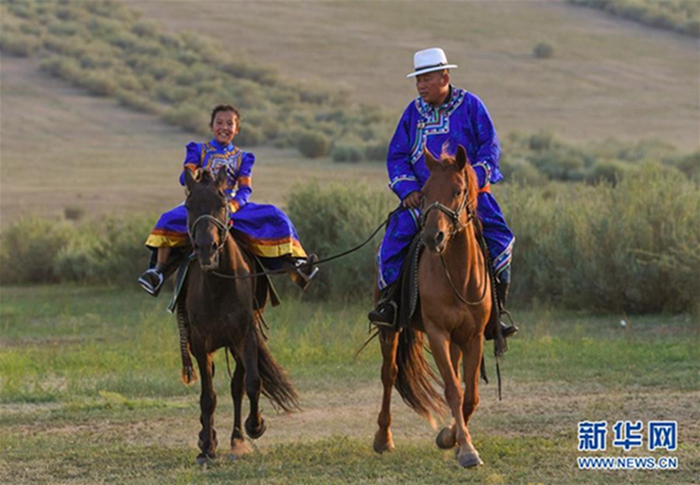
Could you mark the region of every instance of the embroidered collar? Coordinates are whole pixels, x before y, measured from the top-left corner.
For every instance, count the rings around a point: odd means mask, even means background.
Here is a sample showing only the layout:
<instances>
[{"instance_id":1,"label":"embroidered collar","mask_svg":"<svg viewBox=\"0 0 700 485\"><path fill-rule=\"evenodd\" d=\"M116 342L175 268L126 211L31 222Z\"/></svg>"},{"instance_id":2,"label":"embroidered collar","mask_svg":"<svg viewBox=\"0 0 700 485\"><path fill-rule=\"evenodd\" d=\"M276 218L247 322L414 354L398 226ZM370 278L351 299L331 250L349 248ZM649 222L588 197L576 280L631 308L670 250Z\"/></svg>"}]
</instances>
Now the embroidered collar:
<instances>
[{"instance_id":1,"label":"embroidered collar","mask_svg":"<svg viewBox=\"0 0 700 485\"><path fill-rule=\"evenodd\" d=\"M462 89L450 85L450 94L444 103L437 107L425 102L419 95L416 100L416 106L418 110L424 118L429 119L434 116L435 116L436 112L441 112L450 113L463 100L465 91Z\"/></svg>"},{"instance_id":2,"label":"embroidered collar","mask_svg":"<svg viewBox=\"0 0 700 485\"><path fill-rule=\"evenodd\" d=\"M215 139L211 139L209 143L212 147L218 150L231 152L236 150L236 147L231 142L224 146Z\"/></svg>"}]
</instances>

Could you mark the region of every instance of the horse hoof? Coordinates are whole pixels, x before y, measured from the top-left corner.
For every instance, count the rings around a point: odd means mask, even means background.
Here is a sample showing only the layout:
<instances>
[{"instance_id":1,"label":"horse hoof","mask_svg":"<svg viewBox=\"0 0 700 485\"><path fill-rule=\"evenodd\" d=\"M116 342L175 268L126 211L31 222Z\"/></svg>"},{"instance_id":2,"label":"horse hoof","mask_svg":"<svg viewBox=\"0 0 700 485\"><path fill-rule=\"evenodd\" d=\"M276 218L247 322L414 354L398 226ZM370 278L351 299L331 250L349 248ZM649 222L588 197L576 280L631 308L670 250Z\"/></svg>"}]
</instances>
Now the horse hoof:
<instances>
[{"instance_id":1,"label":"horse hoof","mask_svg":"<svg viewBox=\"0 0 700 485\"><path fill-rule=\"evenodd\" d=\"M483 465L483 462L476 451L472 453L465 453L461 455L457 456L460 465L464 468L469 468L478 466Z\"/></svg>"},{"instance_id":2,"label":"horse hoof","mask_svg":"<svg viewBox=\"0 0 700 485\"><path fill-rule=\"evenodd\" d=\"M374 441L373 448L375 452L381 454L385 452L392 452L395 447L391 434L390 433L384 438L380 437L376 434Z\"/></svg>"},{"instance_id":3,"label":"horse hoof","mask_svg":"<svg viewBox=\"0 0 700 485\"><path fill-rule=\"evenodd\" d=\"M373 446L376 453L381 454L385 452L391 452L393 451L395 447L393 443L394 442L381 443L377 443L379 442L375 441Z\"/></svg>"},{"instance_id":4,"label":"horse hoof","mask_svg":"<svg viewBox=\"0 0 700 485\"><path fill-rule=\"evenodd\" d=\"M200 453L196 459L196 464L204 468L205 468L213 462L215 458L215 455L211 455L203 453Z\"/></svg>"},{"instance_id":5,"label":"horse hoof","mask_svg":"<svg viewBox=\"0 0 700 485\"><path fill-rule=\"evenodd\" d=\"M245 422L245 427L247 435L252 439L257 439L261 437L266 431L266 427L265 420L261 418L259 426L257 428L253 428L250 417L248 417Z\"/></svg>"},{"instance_id":6,"label":"horse hoof","mask_svg":"<svg viewBox=\"0 0 700 485\"><path fill-rule=\"evenodd\" d=\"M455 434L452 428L444 427L438 434L436 438L436 443L439 448L444 449L452 449L456 444L456 439Z\"/></svg>"},{"instance_id":7,"label":"horse hoof","mask_svg":"<svg viewBox=\"0 0 700 485\"><path fill-rule=\"evenodd\" d=\"M239 458L244 455L252 452L252 450L248 444L242 439L236 439L232 444L231 448L231 452L229 456L230 460L235 460Z\"/></svg>"}]
</instances>

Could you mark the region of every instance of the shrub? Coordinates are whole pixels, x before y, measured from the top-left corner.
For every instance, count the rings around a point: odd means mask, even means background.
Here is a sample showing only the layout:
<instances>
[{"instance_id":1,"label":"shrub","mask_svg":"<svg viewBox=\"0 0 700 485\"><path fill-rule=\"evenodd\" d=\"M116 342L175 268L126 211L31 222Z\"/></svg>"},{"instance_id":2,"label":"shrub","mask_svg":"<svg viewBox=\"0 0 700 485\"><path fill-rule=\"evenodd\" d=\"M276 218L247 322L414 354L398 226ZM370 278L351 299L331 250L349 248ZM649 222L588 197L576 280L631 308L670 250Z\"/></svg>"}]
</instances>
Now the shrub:
<instances>
[{"instance_id":1,"label":"shrub","mask_svg":"<svg viewBox=\"0 0 700 485\"><path fill-rule=\"evenodd\" d=\"M366 159L370 161L386 162L388 151L388 141L384 140L375 142L369 143L366 148Z\"/></svg>"},{"instance_id":2,"label":"shrub","mask_svg":"<svg viewBox=\"0 0 700 485\"><path fill-rule=\"evenodd\" d=\"M141 112L155 114L160 114L161 110L160 106L156 103L152 101L147 97L138 94L131 91L120 89L117 94L117 98L120 104L128 107L134 110Z\"/></svg>"},{"instance_id":3,"label":"shrub","mask_svg":"<svg viewBox=\"0 0 700 485\"><path fill-rule=\"evenodd\" d=\"M556 145L555 138L553 133L549 131L541 131L529 137L529 149L535 151L543 151L552 149Z\"/></svg>"},{"instance_id":4,"label":"shrub","mask_svg":"<svg viewBox=\"0 0 700 485\"><path fill-rule=\"evenodd\" d=\"M553 55L554 50L553 46L549 43L545 42L539 42L533 49L533 54L536 58L540 59L551 58Z\"/></svg>"},{"instance_id":5,"label":"shrub","mask_svg":"<svg viewBox=\"0 0 700 485\"><path fill-rule=\"evenodd\" d=\"M64 207L64 215L65 219L73 221L78 221L83 217L85 213L85 208L78 206L72 205Z\"/></svg>"},{"instance_id":6,"label":"shrub","mask_svg":"<svg viewBox=\"0 0 700 485\"><path fill-rule=\"evenodd\" d=\"M297 138L297 147L301 153L303 155L308 158L318 158L327 154L329 147L329 141L327 137L321 133L310 131L303 131Z\"/></svg>"},{"instance_id":7,"label":"shrub","mask_svg":"<svg viewBox=\"0 0 700 485\"><path fill-rule=\"evenodd\" d=\"M235 142L238 145L245 147L254 147L259 145L265 141L265 136L261 128L248 124L244 124L246 125L242 125L240 132L236 135Z\"/></svg>"},{"instance_id":8,"label":"shrub","mask_svg":"<svg viewBox=\"0 0 700 485\"><path fill-rule=\"evenodd\" d=\"M603 182L614 185L621 181L625 175L631 168L629 164L618 160L605 160L596 164L586 176L586 181L589 183L594 184Z\"/></svg>"},{"instance_id":9,"label":"shrub","mask_svg":"<svg viewBox=\"0 0 700 485\"><path fill-rule=\"evenodd\" d=\"M5 54L18 57L30 57L41 47L42 43L40 39L32 35L26 35L19 33L2 32L0 35L0 49Z\"/></svg>"},{"instance_id":10,"label":"shrub","mask_svg":"<svg viewBox=\"0 0 700 485\"><path fill-rule=\"evenodd\" d=\"M167 110L162 116L165 121L180 127L187 131L204 135L208 135L209 131L208 127L209 123L209 118L207 113L195 106L187 105L183 105Z\"/></svg>"},{"instance_id":11,"label":"shrub","mask_svg":"<svg viewBox=\"0 0 700 485\"><path fill-rule=\"evenodd\" d=\"M53 264L55 257L69 241L72 236L72 228L64 222L45 219L37 216L29 216L21 219L2 232L2 249L0 253L0 280L3 284L24 283L38 283L57 282L58 278L54 271Z\"/></svg>"},{"instance_id":12,"label":"shrub","mask_svg":"<svg viewBox=\"0 0 700 485\"><path fill-rule=\"evenodd\" d=\"M550 184L546 189L521 186L507 186L505 194L499 196L499 202L517 238L514 252L513 281L513 296L522 301L544 298L573 309L637 313L668 311L679 312L694 310L700 290L700 259L697 255L700 244L700 192L695 184L676 171L666 169L657 164L648 164L638 171L628 173L617 186L602 185L594 187Z\"/></svg>"},{"instance_id":13,"label":"shrub","mask_svg":"<svg viewBox=\"0 0 700 485\"><path fill-rule=\"evenodd\" d=\"M338 142L331 151L331 156L334 162L347 162L356 163L364 160L366 149L365 145L360 139L346 139Z\"/></svg>"},{"instance_id":14,"label":"shrub","mask_svg":"<svg viewBox=\"0 0 700 485\"><path fill-rule=\"evenodd\" d=\"M386 218L396 200L388 191L374 192L360 184L336 184L321 186L315 182L304 186L297 186L291 192L287 200L287 210L307 251L313 252L324 258L341 253L364 241ZM312 298L326 298L330 296L349 298L371 294L375 278L374 253L381 240L382 230L373 241L361 249L322 267L318 277L318 281L307 290L307 295Z\"/></svg>"},{"instance_id":15,"label":"shrub","mask_svg":"<svg viewBox=\"0 0 700 485\"><path fill-rule=\"evenodd\" d=\"M90 94L107 97L115 95L119 90L119 86L114 76L104 72L95 72L83 71L83 74L77 80L73 80L73 82L87 90Z\"/></svg>"}]
</instances>

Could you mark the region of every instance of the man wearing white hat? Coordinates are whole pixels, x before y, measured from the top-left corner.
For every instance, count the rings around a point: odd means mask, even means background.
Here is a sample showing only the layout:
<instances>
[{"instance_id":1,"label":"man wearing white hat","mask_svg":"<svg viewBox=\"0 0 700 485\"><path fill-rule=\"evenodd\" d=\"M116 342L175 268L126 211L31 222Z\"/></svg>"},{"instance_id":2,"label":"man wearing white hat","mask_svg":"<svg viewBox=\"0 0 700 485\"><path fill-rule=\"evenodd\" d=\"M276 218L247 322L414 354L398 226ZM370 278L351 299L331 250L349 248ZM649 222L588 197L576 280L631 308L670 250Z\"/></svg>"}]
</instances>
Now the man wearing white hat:
<instances>
[{"instance_id":1,"label":"man wearing white hat","mask_svg":"<svg viewBox=\"0 0 700 485\"><path fill-rule=\"evenodd\" d=\"M409 245L419 230L421 189L430 175L423 156L425 146L434 154L442 153L444 146L451 153L455 153L458 145L464 146L479 181L478 209L497 282L497 291L500 305L505 304L510 280L510 267L514 237L494 197L490 192L490 185L504 179L499 169L500 145L493 123L483 102L474 94L451 85L449 70L459 66L449 63L443 50L439 48L430 48L414 53L414 71L406 76L415 79L419 96L407 106L399 122L388 149L387 164L390 180L389 186L402 201L403 210L395 213L388 226L377 256L378 272L378 285L384 295L379 304L367 317L376 325L394 325L397 305L390 301L394 284L397 280ZM517 327L502 325L505 338L517 332ZM487 328L487 338L492 337L493 331Z\"/></svg>"}]
</instances>

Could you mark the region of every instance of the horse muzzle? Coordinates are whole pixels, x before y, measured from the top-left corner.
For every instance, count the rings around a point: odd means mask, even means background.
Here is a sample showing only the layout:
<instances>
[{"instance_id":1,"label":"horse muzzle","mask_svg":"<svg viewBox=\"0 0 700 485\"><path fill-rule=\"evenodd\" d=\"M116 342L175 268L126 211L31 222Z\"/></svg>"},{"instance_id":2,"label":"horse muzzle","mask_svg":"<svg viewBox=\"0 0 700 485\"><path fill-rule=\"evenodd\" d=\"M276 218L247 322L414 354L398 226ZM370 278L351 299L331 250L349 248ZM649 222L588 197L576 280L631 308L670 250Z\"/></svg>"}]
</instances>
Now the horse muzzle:
<instances>
[{"instance_id":1,"label":"horse muzzle","mask_svg":"<svg viewBox=\"0 0 700 485\"><path fill-rule=\"evenodd\" d=\"M439 230L429 231L424 232L422 239L424 244L430 252L437 254L441 254L445 250L447 237L444 232Z\"/></svg>"},{"instance_id":2,"label":"horse muzzle","mask_svg":"<svg viewBox=\"0 0 700 485\"><path fill-rule=\"evenodd\" d=\"M200 267L203 271L207 272L215 270L219 267L219 253L216 248L200 247L195 247L195 253L199 262Z\"/></svg>"}]
</instances>

